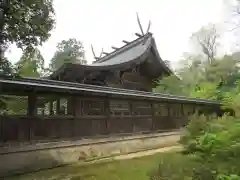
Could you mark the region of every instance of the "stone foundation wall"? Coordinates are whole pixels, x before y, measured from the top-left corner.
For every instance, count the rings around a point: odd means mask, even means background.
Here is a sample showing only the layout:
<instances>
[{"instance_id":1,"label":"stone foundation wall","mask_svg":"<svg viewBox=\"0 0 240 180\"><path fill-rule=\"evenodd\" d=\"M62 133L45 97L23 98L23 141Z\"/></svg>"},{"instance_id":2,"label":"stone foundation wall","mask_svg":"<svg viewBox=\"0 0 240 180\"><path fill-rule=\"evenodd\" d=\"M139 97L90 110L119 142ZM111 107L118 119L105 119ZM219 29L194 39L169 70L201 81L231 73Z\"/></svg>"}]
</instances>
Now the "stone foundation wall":
<instances>
[{"instance_id":1,"label":"stone foundation wall","mask_svg":"<svg viewBox=\"0 0 240 180\"><path fill-rule=\"evenodd\" d=\"M34 171L46 168L50 168L73 163L111 156L152 149L175 145L180 138L180 132L176 131L177 132L155 133L135 135L116 136L102 138L86 139L72 141L68 141L54 142L33 144L17 145L13 145L6 147L0 147L0 176L5 176L9 174L21 173Z\"/></svg>"}]
</instances>

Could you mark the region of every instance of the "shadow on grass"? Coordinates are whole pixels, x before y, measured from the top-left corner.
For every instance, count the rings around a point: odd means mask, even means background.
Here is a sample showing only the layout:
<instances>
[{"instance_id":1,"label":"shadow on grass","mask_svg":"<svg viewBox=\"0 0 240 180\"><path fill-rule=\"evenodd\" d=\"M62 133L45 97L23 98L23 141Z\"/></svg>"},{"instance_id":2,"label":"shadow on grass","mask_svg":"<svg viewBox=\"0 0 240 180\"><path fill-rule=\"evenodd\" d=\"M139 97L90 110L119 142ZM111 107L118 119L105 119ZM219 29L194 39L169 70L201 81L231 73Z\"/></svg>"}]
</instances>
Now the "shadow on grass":
<instances>
[{"instance_id":1,"label":"shadow on grass","mask_svg":"<svg viewBox=\"0 0 240 180\"><path fill-rule=\"evenodd\" d=\"M54 180L84 180L97 176L98 172L97 170L107 166L108 162L101 162L97 163L92 163L79 165L79 164L63 166L54 168L41 170L33 172L22 174L14 174L9 176L4 179L9 180L41 180L45 179ZM95 173L92 173L92 168Z\"/></svg>"}]
</instances>

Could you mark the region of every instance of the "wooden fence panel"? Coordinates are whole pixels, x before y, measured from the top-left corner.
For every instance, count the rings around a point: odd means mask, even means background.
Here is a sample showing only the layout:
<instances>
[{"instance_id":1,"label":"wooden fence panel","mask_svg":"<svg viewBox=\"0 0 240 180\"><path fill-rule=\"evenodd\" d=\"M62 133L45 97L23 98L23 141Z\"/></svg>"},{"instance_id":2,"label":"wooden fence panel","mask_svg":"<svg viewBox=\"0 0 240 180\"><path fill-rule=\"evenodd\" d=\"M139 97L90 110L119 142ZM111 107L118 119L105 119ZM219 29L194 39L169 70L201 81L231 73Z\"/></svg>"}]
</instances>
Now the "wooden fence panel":
<instances>
[{"instance_id":1,"label":"wooden fence panel","mask_svg":"<svg viewBox=\"0 0 240 180\"><path fill-rule=\"evenodd\" d=\"M150 131L152 130L153 121L152 120L152 116L143 116L139 117L134 117L134 132Z\"/></svg>"},{"instance_id":2,"label":"wooden fence panel","mask_svg":"<svg viewBox=\"0 0 240 180\"><path fill-rule=\"evenodd\" d=\"M130 115L130 117L115 116L111 116L110 120L109 121L109 130L111 134L122 133L128 133L133 132L133 119Z\"/></svg>"}]
</instances>

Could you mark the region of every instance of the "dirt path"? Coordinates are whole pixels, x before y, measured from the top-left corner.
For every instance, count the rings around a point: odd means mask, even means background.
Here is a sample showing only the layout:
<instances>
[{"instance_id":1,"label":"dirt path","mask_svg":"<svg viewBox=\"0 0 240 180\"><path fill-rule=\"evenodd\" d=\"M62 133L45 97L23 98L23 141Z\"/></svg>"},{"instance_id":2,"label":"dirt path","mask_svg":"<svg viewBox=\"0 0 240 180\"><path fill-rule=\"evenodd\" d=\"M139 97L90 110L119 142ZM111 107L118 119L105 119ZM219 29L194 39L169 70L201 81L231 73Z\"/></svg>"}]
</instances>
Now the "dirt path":
<instances>
[{"instance_id":1,"label":"dirt path","mask_svg":"<svg viewBox=\"0 0 240 180\"><path fill-rule=\"evenodd\" d=\"M90 164L93 163L97 163L105 161L119 160L130 159L139 157L148 156L161 152L174 151L178 151L182 149L183 148L179 145L175 145L175 146L164 147L162 148L150 150L143 151L132 153L120 155L115 155L117 156L103 158L94 160L87 162L86 161L87 165L89 162Z\"/></svg>"},{"instance_id":2,"label":"dirt path","mask_svg":"<svg viewBox=\"0 0 240 180\"><path fill-rule=\"evenodd\" d=\"M181 146L169 146L171 147L167 147L156 149L150 150L138 152L136 153L132 153L123 155L119 155L112 158L114 160L128 159L132 159L133 158L147 156L152 155L156 153L162 152L166 152L171 150L172 151L177 151L182 149Z\"/></svg>"}]
</instances>

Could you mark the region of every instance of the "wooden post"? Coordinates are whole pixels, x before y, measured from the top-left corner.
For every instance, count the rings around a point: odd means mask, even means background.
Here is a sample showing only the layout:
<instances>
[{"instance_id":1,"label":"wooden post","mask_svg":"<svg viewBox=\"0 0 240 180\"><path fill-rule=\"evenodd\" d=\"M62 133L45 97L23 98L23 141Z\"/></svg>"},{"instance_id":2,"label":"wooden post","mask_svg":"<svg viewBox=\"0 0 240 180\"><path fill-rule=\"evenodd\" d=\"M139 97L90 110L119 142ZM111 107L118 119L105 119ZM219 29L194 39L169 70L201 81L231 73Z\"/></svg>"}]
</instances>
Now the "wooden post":
<instances>
[{"instance_id":1,"label":"wooden post","mask_svg":"<svg viewBox=\"0 0 240 180\"><path fill-rule=\"evenodd\" d=\"M45 112L44 106L41 110L41 115L44 116Z\"/></svg>"},{"instance_id":2,"label":"wooden post","mask_svg":"<svg viewBox=\"0 0 240 180\"><path fill-rule=\"evenodd\" d=\"M6 117L4 113L3 118L0 119L0 143L3 143L4 141L4 122L6 121Z\"/></svg>"},{"instance_id":3,"label":"wooden post","mask_svg":"<svg viewBox=\"0 0 240 180\"><path fill-rule=\"evenodd\" d=\"M77 125L78 117L81 116L82 116L82 109L83 107L81 101L82 101L80 97L79 99L79 96L75 96L73 99L73 111L74 119L73 136L75 137L80 134L78 132L79 130Z\"/></svg>"},{"instance_id":4,"label":"wooden post","mask_svg":"<svg viewBox=\"0 0 240 180\"><path fill-rule=\"evenodd\" d=\"M29 135L28 139L29 141L34 140L34 120L29 118L28 120L29 130Z\"/></svg>"},{"instance_id":5,"label":"wooden post","mask_svg":"<svg viewBox=\"0 0 240 180\"><path fill-rule=\"evenodd\" d=\"M35 93L30 93L28 96L28 113L27 111L28 116L35 116L37 112L36 104L37 100L37 97ZM28 131L29 135L28 135L29 137L28 138L30 142L33 138L34 134L33 125L34 123L31 122L35 120L29 118L28 123L28 128L29 126ZM21 136L19 133L19 137L21 141Z\"/></svg>"},{"instance_id":6,"label":"wooden post","mask_svg":"<svg viewBox=\"0 0 240 180\"><path fill-rule=\"evenodd\" d=\"M73 116L72 130L72 136L75 137L76 137L76 135L75 128L77 124L76 123L76 107L77 103L76 105L77 99L77 98L72 96L71 99L72 97L71 105L72 103L72 108L71 106L72 110L72 114L74 117ZM69 107L68 104L67 107Z\"/></svg>"},{"instance_id":7,"label":"wooden post","mask_svg":"<svg viewBox=\"0 0 240 180\"><path fill-rule=\"evenodd\" d=\"M36 115L36 110L37 110L36 106L37 98L35 93L30 93L28 96L28 113L27 111L28 116L32 116Z\"/></svg>"},{"instance_id":8,"label":"wooden post","mask_svg":"<svg viewBox=\"0 0 240 180\"><path fill-rule=\"evenodd\" d=\"M76 114L76 104L77 106L76 101L77 98L76 97L72 97L72 114L75 118Z\"/></svg>"},{"instance_id":9,"label":"wooden post","mask_svg":"<svg viewBox=\"0 0 240 180\"><path fill-rule=\"evenodd\" d=\"M167 122L166 119L164 123L167 123L164 125L166 125L164 130L168 129L169 127L169 123L172 119L171 118L171 110L169 106L169 103L166 103L167 115Z\"/></svg>"},{"instance_id":10,"label":"wooden post","mask_svg":"<svg viewBox=\"0 0 240 180\"><path fill-rule=\"evenodd\" d=\"M56 101L56 115L59 115L60 113L60 101L59 97Z\"/></svg>"},{"instance_id":11,"label":"wooden post","mask_svg":"<svg viewBox=\"0 0 240 180\"><path fill-rule=\"evenodd\" d=\"M131 116L132 122L132 132L136 131L135 130L135 123L134 125L135 121L135 116L133 110L133 105L132 101L129 101L129 108Z\"/></svg>"},{"instance_id":12,"label":"wooden post","mask_svg":"<svg viewBox=\"0 0 240 180\"><path fill-rule=\"evenodd\" d=\"M109 99L107 96L104 101L104 112L106 117L105 122L106 134L110 133L110 122L109 124L110 118L110 106Z\"/></svg>"},{"instance_id":13,"label":"wooden post","mask_svg":"<svg viewBox=\"0 0 240 180\"><path fill-rule=\"evenodd\" d=\"M49 114L52 115L53 115L53 102L52 98L49 102Z\"/></svg>"},{"instance_id":14,"label":"wooden post","mask_svg":"<svg viewBox=\"0 0 240 180\"><path fill-rule=\"evenodd\" d=\"M151 103L152 117L152 121L151 130L153 131L155 128L155 112L154 103Z\"/></svg>"},{"instance_id":15,"label":"wooden post","mask_svg":"<svg viewBox=\"0 0 240 180\"><path fill-rule=\"evenodd\" d=\"M74 99L71 95L71 97L68 97L67 100L67 115L73 115L74 113L73 106L74 108Z\"/></svg>"},{"instance_id":16,"label":"wooden post","mask_svg":"<svg viewBox=\"0 0 240 180\"><path fill-rule=\"evenodd\" d=\"M83 105L82 107L82 102L81 98L77 97L74 97L73 102L73 113L75 117L82 116L82 111Z\"/></svg>"},{"instance_id":17,"label":"wooden post","mask_svg":"<svg viewBox=\"0 0 240 180\"><path fill-rule=\"evenodd\" d=\"M174 117L175 121L174 119L175 124L175 128L178 129L179 129L181 125L180 126L181 122L180 124L181 120L181 108L182 110L181 105L182 104L176 103L175 108L176 108L175 111L175 116Z\"/></svg>"},{"instance_id":18,"label":"wooden post","mask_svg":"<svg viewBox=\"0 0 240 180\"><path fill-rule=\"evenodd\" d=\"M180 128L183 127L183 123L185 123L185 121L189 121L185 119L186 118L184 113L184 105L183 104L180 104L181 105L181 122L180 122ZM184 121L184 122L183 122Z\"/></svg>"},{"instance_id":19,"label":"wooden post","mask_svg":"<svg viewBox=\"0 0 240 180\"><path fill-rule=\"evenodd\" d=\"M183 104L179 104L181 105L181 116L182 116L186 115L184 113L184 108Z\"/></svg>"}]
</instances>

